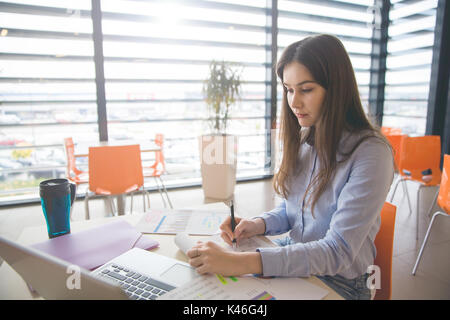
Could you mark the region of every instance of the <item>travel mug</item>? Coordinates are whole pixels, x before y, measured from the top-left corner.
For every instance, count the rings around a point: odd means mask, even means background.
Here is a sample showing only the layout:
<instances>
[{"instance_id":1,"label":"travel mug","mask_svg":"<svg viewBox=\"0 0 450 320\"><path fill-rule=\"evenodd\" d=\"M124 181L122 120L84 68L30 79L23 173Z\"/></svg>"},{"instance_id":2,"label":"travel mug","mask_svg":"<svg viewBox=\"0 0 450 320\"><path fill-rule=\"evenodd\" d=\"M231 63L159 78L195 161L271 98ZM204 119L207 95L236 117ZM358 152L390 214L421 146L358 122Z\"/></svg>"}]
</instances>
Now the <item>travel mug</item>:
<instances>
[{"instance_id":1,"label":"travel mug","mask_svg":"<svg viewBox=\"0 0 450 320\"><path fill-rule=\"evenodd\" d=\"M41 203L47 224L49 238L53 238L70 233L70 215L71 209L76 193L76 184L70 183L68 179L49 179L41 182L39 186L40 190Z\"/></svg>"}]
</instances>

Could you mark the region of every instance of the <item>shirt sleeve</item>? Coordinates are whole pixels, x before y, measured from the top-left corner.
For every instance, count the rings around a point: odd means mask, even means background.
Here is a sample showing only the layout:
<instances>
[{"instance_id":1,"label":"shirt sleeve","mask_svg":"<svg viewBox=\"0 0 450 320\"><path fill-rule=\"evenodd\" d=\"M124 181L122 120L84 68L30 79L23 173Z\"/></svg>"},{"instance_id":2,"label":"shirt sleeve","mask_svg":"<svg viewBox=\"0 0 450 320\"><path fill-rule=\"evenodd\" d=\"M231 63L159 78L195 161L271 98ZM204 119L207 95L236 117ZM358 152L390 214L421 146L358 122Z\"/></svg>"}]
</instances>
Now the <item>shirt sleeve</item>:
<instances>
[{"instance_id":1,"label":"shirt sleeve","mask_svg":"<svg viewBox=\"0 0 450 320\"><path fill-rule=\"evenodd\" d=\"M284 233L291 229L288 219L286 211L286 201L284 198L281 203L276 207L272 210L254 218L262 218L265 223L265 235L276 235Z\"/></svg>"},{"instance_id":2,"label":"shirt sleeve","mask_svg":"<svg viewBox=\"0 0 450 320\"><path fill-rule=\"evenodd\" d=\"M389 148L379 141L372 143L362 143L355 151L350 161L354 158L348 180L341 191L337 203L337 207L331 219L329 229L323 239L304 243L298 243L282 247L257 249L261 254L264 276L279 276L308 277L312 275L334 275L350 267L353 263L376 220L381 210L392 182L394 172L392 154Z\"/></svg>"}]
</instances>

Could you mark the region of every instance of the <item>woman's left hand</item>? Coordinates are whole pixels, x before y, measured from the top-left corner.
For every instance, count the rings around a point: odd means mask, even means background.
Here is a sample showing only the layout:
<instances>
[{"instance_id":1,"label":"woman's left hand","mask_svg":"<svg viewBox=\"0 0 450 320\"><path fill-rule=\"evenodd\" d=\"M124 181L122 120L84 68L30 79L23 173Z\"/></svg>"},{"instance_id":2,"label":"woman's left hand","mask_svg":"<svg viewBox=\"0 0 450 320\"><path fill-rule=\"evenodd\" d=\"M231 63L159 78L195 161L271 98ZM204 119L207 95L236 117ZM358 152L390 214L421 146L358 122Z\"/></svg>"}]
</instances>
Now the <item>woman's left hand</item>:
<instances>
[{"instance_id":1,"label":"woman's left hand","mask_svg":"<svg viewBox=\"0 0 450 320\"><path fill-rule=\"evenodd\" d=\"M186 253L189 258L189 264L194 267L199 274L212 273L217 273L226 276L243 274L239 267L240 267L241 263L239 263L239 253L229 251L213 241L206 242L199 242Z\"/></svg>"},{"instance_id":2,"label":"woman's left hand","mask_svg":"<svg viewBox=\"0 0 450 320\"><path fill-rule=\"evenodd\" d=\"M212 241L204 242L199 242L189 250L188 249L187 255L189 258L189 264L195 268L199 274L212 273L218 273L224 276L236 275L237 274L235 258L236 253L227 250L218 244Z\"/></svg>"},{"instance_id":3,"label":"woman's left hand","mask_svg":"<svg viewBox=\"0 0 450 320\"><path fill-rule=\"evenodd\" d=\"M230 251L221 246L213 241L202 242L200 241L188 251L187 255L189 258L189 264L195 268L199 274L212 273L217 273L223 276L237 276L250 273L255 273L259 274L263 273L261 255L259 252L238 252Z\"/></svg>"}]
</instances>

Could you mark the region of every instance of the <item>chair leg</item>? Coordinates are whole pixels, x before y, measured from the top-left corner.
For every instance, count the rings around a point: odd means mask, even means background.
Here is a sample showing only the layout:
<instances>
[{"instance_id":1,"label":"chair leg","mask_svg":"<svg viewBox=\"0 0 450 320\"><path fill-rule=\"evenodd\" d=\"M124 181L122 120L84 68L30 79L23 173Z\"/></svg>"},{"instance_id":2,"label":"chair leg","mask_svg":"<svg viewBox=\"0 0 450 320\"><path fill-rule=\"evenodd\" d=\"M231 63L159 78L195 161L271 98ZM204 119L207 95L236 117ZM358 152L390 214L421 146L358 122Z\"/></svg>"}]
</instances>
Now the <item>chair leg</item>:
<instances>
[{"instance_id":1,"label":"chair leg","mask_svg":"<svg viewBox=\"0 0 450 320\"><path fill-rule=\"evenodd\" d=\"M396 181L393 193L392 192L391 198L389 202L393 203L392 202L392 201L396 192L398 185L402 180L401 176L398 177L400 178Z\"/></svg>"},{"instance_id":2,"label":"chair leg","mask_svg":"<svg viewBox=\"0 0 450 320\"><path fill-rule=\"evenodd\" d=\"M167 200L169 204L170 208L173 208L172 204L169 197L167 190L164 184L162 179L161 178L160 176L159 178L161 183L163 187L163 189L166 195Z\"/></svg>"},{"instance_id":3,"label":"chair leg","mask_svg":"<svg viewBox=\"0 0 450 320\"><path fill-rule=\"evenodd\" d=\"M438 215L442 215L445 216L450 217L450 215L446 214L442 212L436 212L433 216L430 223L424 239L420 250L414 266L412 271L412 275L415 275L416 271L422 257L423 252L426 244L428 240L431 230L433 224L435 219Z\"/></svg>"},{"instance_id":4,"label":"chair leg","mask_svg":"<svg viewBox=\"0 0 450 320\"><path fill-rule=\"evenodd\" d=\"M420 210L419 212L420 198L420 190L422 189L423 185L419 185L418 189L417 190L416 208L416 240L418 240L419 230L419 216Z\"/></svg>"},{"instance_id":5,"label":"chair leg","mask_svg":"<svg viewBox=\"0 0 450 320\"><path fill-rule=\"evenodd\" d=\"M114 202L114 200L112 196L108 196L109 201L111 209L111 211L114 217L115 215L116 217L116 212L117 212Z\"/></svg>"},{"instance_id":6,"label":"chair leg","mask_svg":"<svg viewBox=\"0 0 450 320\"><path fill-rule=\"evenodd\" d=\"M148 207L150 210L150 195L148 191L146 192L148 203Z\"/></svg>"},{"instance_id":7,"label":"chair leg","mask_svg":"<svg viewBox=\"0 0 450 320\"><path fill-rule=\"evenodd\" d=\"M143 200L143 211L146 212L146 207L145 202L146 192L143 186L142 188L142 190L143 194L142 192Z\"/></svg>"},{"instance_id":8,"label":"chair leg","mask_svg":"<svg viewBox=\"0 0 450 320\"><path fill-rule=\"evenodd\" d=\"M148 206L149 210L150 208L150 196L148 191L144 189L143 190L143 198L144 208L144 212L146 212L146 200L147 198Z\"/></svg>"},{"instance_id":9,"label":"chair leg","mask_svg":"<svg viewBox=\"0 0 450 320\"><path fill-rule=\"evenodd\" d=\"M440 189L438 188L435 195L434 199L430 206L427 216L430 217L431 217L432 210L434 206L435 202L436 203L439 193Z\"/></svg>"},{"instance_id":10,"label":"chair leg","mask_svg":"<svg viewBox=\"0 0 450 320\"><path fill-rule=\"evenodd\" d=\"M71 224L74 220L73 219L73 214L72 216L74 207L76 201L75 200L70 209L70 217L69 217Z\"/></svg>"},{"instance_id":11,"label":"chair leg","mask_svg":"<svg viewBox=\"0 0 450 320\"><path fill-rule=\"evenodd\" d=\"M162 193L161 188L156 177L154 177L156 185L162 199L164 207L166 208L167 206L166 202Z\"/></svg>"},{"instance_id":12,"label":"chair leg","mask_svg":"<svg viewBox=\"0 0 450 320\"><path fill-rule=\"evenodd\" d=\"M85 219L88 220L90 219L89 207L88 202L88 192L87 190L84 201L85 205Z\"/></svg>"},{"instance_id":13,"label":"chair leg","mask_svg":"<svg viewBox=\"0 0 450 320\"><path fill-rule=\"evenodd\" d=\"M410 199L408 190L406 182L406 180L402 180L402 184L404 189L405 194L406 193L409 209L409 215L413 214L412 213L412 208Z\"/></svg>"},{"instance_id":14,"label":"chair leg","mask_svg":"<svg viewBox=\"0 0 450 320\"><path fill-rule=\"evenodd\" d=\"M124 194L120 194L116 196L117 202L117 215L120 216L125 214L126 208L126 197Z\"/></svg>"},{"instance_id":15,"label":"chair leg","mask_svg":"<svg viewBox=\"0 0 450 320\"><path fill-rule=\"evenodd\" d=\"M133 206L133 198L134 192L135 191L131 192L131 199L130 210L130 214L132 214Z\"/></svg>"}]
</instances>

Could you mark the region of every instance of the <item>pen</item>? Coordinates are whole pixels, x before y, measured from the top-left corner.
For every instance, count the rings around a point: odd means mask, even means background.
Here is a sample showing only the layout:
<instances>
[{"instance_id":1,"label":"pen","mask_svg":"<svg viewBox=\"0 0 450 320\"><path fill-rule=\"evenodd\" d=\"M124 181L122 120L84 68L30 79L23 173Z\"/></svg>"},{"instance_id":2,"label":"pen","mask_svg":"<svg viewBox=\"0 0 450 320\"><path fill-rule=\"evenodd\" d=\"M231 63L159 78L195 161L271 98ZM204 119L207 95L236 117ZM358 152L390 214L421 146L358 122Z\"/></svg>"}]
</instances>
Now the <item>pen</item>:
<instances>
[{"instance_id":1,"label":"pen","mask_svg":"<svg viewBox=\"0 0 450 320\"><path fill-rule=\"evenodd\" d=\"M231 229L233 233L235 233L234 232L236 225L234 214L234 205L233 200L231 200L231 204L230 208L231 214ZM233 238L233 247L235 250L236 246L236 240L237 239Z\"/></svg>"}]
</instances>

